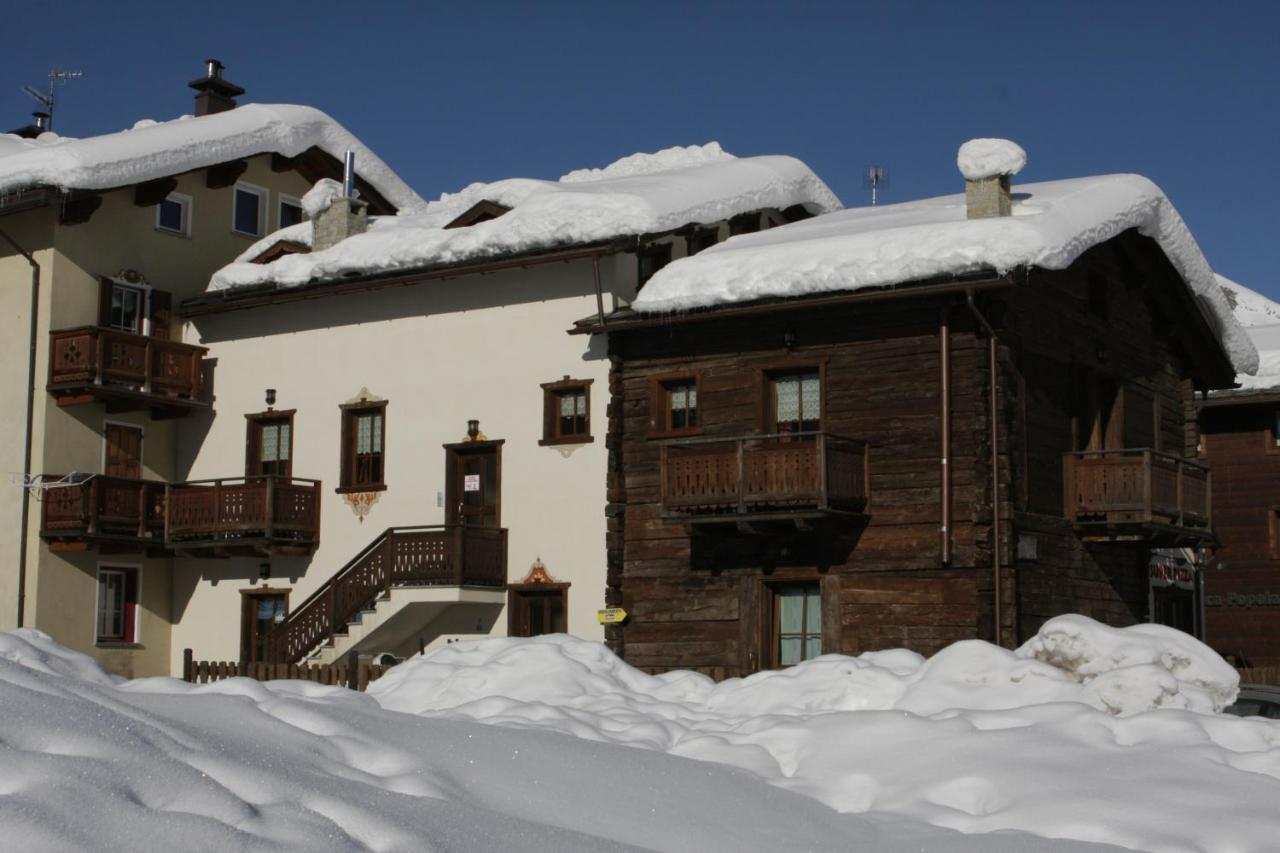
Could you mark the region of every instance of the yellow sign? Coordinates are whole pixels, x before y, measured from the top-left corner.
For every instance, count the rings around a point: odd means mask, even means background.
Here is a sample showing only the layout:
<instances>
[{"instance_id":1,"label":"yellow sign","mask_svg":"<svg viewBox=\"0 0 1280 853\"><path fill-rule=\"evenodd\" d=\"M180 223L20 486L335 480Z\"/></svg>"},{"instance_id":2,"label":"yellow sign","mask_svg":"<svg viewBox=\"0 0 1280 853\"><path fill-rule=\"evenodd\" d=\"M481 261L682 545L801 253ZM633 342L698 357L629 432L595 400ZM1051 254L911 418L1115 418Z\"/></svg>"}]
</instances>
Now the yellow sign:
<instances>
[{"instance_id":1,"label":"yellow sign","mask_svg":"<svg viewBox=\"0 0 1280 853\"><path fill-rule=\"evenodd\" d=\"M610 607L604 609L598 610L597 616L599 624L604 625L615 624L619 624L625 621L628 615L626 611L620 607Z\"/></svg>"}]
</instances>

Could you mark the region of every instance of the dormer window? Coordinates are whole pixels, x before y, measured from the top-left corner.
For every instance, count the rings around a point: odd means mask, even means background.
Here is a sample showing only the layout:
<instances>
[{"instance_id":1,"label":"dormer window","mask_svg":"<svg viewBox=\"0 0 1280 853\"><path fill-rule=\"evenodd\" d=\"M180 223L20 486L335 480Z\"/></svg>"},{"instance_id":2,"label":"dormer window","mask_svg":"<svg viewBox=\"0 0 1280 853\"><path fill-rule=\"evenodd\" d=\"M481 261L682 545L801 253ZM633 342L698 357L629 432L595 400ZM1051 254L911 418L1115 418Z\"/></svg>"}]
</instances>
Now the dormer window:
<instances>
[{"instance_id":1,"label":"dormer window","mask_svg":"<svg viewBox=\"0 0 1280 853\"><path fill-rule=\"evenodd\" d=\"M511 207L489 200L482 200L442 227L446 229L452 229L466 227L499 218L510 211Z\"/></svg>"},{"instance_id":2,"label":"dormer window","mask_svg":"<svg viewBox=\"0 0 1280 853\"><path fill-rule=\"evenodd\" d=\"M281 193L279 197L278 208L278 220L279 228L285 228L302 222L305 218L300 199Z\"/></svg>"}]
</instances>

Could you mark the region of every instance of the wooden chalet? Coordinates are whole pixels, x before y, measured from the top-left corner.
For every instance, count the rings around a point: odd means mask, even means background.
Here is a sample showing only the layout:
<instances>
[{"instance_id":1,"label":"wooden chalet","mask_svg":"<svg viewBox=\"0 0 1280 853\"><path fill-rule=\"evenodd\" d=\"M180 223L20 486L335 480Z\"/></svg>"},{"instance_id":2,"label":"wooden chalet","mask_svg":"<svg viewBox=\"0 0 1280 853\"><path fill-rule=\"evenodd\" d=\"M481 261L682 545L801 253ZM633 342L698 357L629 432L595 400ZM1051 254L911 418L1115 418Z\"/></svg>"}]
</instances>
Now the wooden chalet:
<instances>
[{"instance_id":1,"label":"wooden chalet","mask_svg":"<svg viewBox=\"0 0 1280 853\"><path fill-rule=\"evenodd\" d=\"M1212 539L1209 468L1196 455L1195 389L1228 387L1235 371L1208 317L1160 244L1131 227L1083 252L1063 270L1024 265L1004 275L989 269L804 296L757 299L660 314L628 310L579 322L573 333L608 333L610 360L607 605L625 609L626 621L606 628L607 643L628 662L649 672L688 667L719 677L739 676L833 652L852 654L897 646L930 654L954 641L977 637L1014 647L1054 615L1076 611L1117 627L1148 620L1148 566L1153 548L1201 544ZM789 230L810 228L846 214L834 214L770 233L770 248Z\"/></svg>"}]
</instances>

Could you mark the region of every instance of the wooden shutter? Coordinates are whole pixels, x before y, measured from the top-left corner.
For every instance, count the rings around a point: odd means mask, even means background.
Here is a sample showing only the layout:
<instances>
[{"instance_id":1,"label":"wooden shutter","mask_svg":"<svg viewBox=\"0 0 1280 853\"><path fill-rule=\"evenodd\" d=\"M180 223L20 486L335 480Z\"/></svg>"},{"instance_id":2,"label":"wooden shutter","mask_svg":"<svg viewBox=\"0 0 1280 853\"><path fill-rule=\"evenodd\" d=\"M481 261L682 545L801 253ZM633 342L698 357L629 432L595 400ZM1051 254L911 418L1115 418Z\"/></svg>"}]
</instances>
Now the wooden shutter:
<instances>
[{"instance_id":1,"label":"wooden shutter","mask_svg":"<svg viewBox=\"0 0 1280 853\"><path fill-rule=\"evenodd\" d=\"M104 437L106 448L105 476L131 479L140 479L141 472L142 431L136 428L114 424L106 424L104 431Z\"/></svg>"},{"instance_id":2,"label":"wooden shutter","mask_svg":"<svg viewBox=\"0 0 1280 853\"><path fill-rule=\"evenodd\" d=\"M110 279L102 278L99 283L99 305L97 325L103 327L110 327L111 306L114 284Z\"/></svg>"},{"instance_id":3,"label":"wooden shutter","mask_svg":"<svg viewBox=\"0 0 1280 853\"><path fill-rule=\"evenodd\" d=\"M171 309L171 295L168 291L151 290L149 303L150 309L149 317L151 324L151 336L160 339L169 339L172 316Z\"/></svg>"},{"instance_id":4,"label":"wooden shutter","mask_svg":"<svg viewBox=\"0 0 1280 853\"><path fill-rule=\"evenodd\" d=\"M1124 412L1123 425L1125 446L1132 448L1154 448L1156 443L1154 405L1153 396L1149 390L1137 385L1129 385L1124 390L1122 399Z\"/></svg>"}]
</instances>

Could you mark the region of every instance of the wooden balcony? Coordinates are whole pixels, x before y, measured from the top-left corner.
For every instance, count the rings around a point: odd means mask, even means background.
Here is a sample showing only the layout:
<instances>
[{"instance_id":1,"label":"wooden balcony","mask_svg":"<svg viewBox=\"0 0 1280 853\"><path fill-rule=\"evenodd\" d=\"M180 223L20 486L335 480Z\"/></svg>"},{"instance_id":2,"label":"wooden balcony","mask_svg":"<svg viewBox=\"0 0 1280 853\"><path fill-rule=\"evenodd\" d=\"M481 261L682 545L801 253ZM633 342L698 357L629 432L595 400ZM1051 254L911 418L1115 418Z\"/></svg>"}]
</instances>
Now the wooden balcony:
<instances>
[{"instance_id":1,"label":"wooden balcony","mask_svg":"<svg viewBox=\"0 0 1280 853\"><path fill-rule=\"evenodd\" d=\"M86 550L91 547L136 551L148 546L161 547L164 536L164 483L93 475L86 475L86 479L73 485L50 488L43 496L41 507L41 536L53 550Z\"/></svg>"},{"instance_id":2,"label":"wooden balcony","mask_svg":"<svg viewBox=\"0 0 1280 853\"><path fill-rule=\"evenodd\" d=\"M200 556L249 555L268 554L309 555L319 543L320 503L320 481L268 476L193 481L165 486L164 544L167 548Z\"/></svg>"},{"instance_id":3,"label":"wooden balcony","mask_svg":"<svg viewBox=\"0 0 1280 853\"><path fill-rule=\"evenodd\" d=\"M781 521L803 527L807 521L828 518L860 518L866 513L869 496L868 448L864 441L825 432L806 432L781 434L681 440L664 443L661 453L661 489L663 518L698 525L729 522Z\"/></svg>"},{"instance_id":4,"label":"wooden balcony","mask_svg":"<svg viewBox=\"0 0 1280 853\"><path fill-rule=\"evenodd\" d=\"M507 581L507 529L455 525L390 528L340 569L267 636L267 661L273 663L296 663L338 633L346 633L346 624L395 587L432 586L470 586L504 588Z\"/></svg>"},{"instance_id":5,"label":"wooden balcony","mask_svg":"<svg viewBox=\"0 0 1280 853\"><path fill-rule=\"evenodd\" d=\"M1147 448L1068 453L1064 457L1064 505L1067 516L1086 541L1142 541L1157 546L1192 544L1211 538L1210 471L1205 465Z\"/></svg>"},{"instance_id":6,"label":"wooden balcony","mask_svg":"<svg viewBox=\"0 0 1280 853\"><path fill-rule=\"evenodd\" d=\"M81 327L51 331L48 390L60 406L80 405L100 401L106 404L109 411L151 410L154 417L177 417L208 406L203 388L202 361L207 349L189 344L97 327Z\"/></svg>"}]
</instances>

